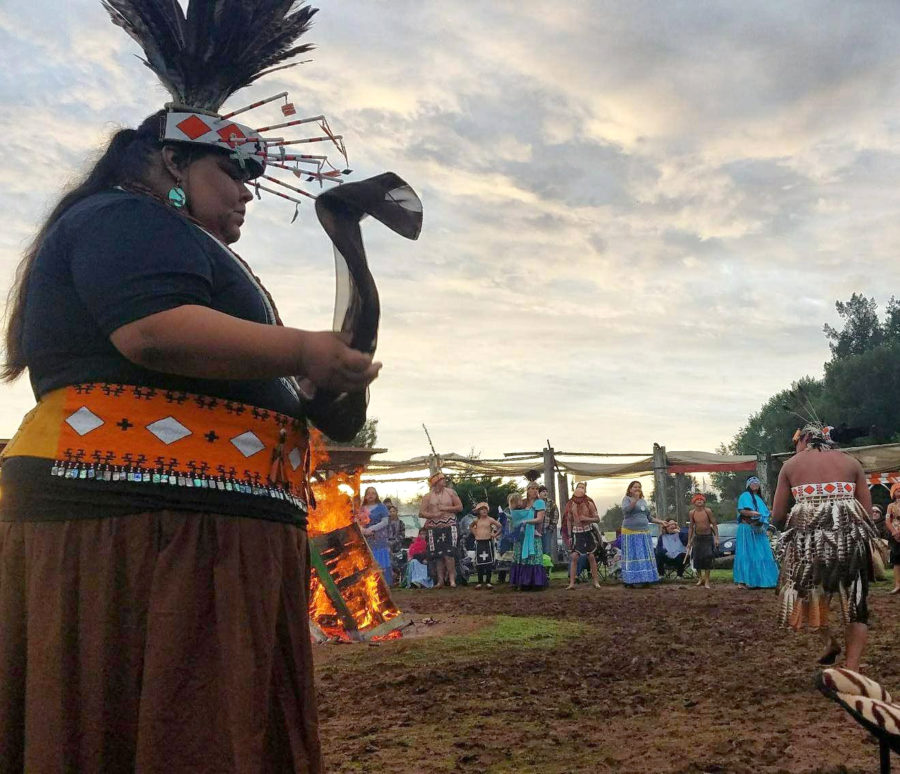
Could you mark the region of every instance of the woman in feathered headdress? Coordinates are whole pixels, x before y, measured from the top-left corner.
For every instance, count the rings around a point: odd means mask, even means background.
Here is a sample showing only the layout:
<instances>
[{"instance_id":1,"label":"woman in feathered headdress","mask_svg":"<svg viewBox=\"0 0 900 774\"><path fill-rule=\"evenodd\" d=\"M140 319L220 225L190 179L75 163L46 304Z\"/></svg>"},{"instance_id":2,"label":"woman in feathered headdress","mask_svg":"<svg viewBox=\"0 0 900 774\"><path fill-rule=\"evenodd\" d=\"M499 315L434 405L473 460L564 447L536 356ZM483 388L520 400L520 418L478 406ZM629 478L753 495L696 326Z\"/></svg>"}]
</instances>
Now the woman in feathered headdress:
<instances>
[{"instance_id":1,"label":"woman in feathered headdress","mask_svg":"<svg viewBox=\"0 0 900 774\"><path fill-rule=\"evenodd\" d=\"M270 0L191 0L186 15L174 0L106 0L108 13L145 48L146 60L175 100L136 128L118 130L89 174L58 202L24 257L11 296L4 376L10 381L27 369L38 403L4 453L0 526L0 769L11 771L321 771L307 613L307 428L295 377L335 394L361 394L375 377L379 366L334 333L304 331L281 325L271 297L230 246L239 239L252 195L269 168L300 163L277 140L221 114L221 105L235 91L310 47L294 43L308 28L314 9ZM321 116L310 120L339 151L344 148ZM331 172L311 171L320 181Z\"/></svg>"}]
</instances>

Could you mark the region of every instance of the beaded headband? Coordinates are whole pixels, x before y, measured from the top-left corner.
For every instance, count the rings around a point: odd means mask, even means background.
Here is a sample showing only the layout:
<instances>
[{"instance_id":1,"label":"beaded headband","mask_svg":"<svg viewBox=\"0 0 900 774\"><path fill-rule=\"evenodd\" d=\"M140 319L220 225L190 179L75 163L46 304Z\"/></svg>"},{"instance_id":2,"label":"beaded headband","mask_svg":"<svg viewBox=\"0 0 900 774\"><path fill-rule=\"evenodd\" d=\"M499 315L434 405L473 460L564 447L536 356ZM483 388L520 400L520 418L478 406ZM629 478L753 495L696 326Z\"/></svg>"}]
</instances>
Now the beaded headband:
<instances>
[{"instance_id":1,"label":"beaded headband","mask_svg":"<svg viewBox=\"0 0 900 774\"><path fill-rule=\"evenodd\" d=\"M186 15L178 3L167 0L101 0L115 25L122 27L142 48L147 58L142 61L154 72L175 100L167 105L160 141L210 146L229 153L247 172L248 181L259 196L262 191L293 202L296 210L302 200L297 195L312 199L317 196L296 183L338 183L350 172L342 136L333 133L324 115L296 119L256 128L235 122L232 117L282 99L281 111L286 118L297 112L286 91L225 114L219 114L220 105L234 92L273 71L304 62L281 63L312 48L310 44L294 45L295 41L306 32L317 9L291 3L273 3L262 0L190 0ZM289 152L294 146L324 142L333 146L344 161L340 168L331 163L326 155ZM267 134L283 128L302 133L299 127L317 130L308 137L286 137ZM272 174L274 168L290 172L295 178L290 184ZM262 184L260 178L284 191Z\"/></svg>"}]
</instances>

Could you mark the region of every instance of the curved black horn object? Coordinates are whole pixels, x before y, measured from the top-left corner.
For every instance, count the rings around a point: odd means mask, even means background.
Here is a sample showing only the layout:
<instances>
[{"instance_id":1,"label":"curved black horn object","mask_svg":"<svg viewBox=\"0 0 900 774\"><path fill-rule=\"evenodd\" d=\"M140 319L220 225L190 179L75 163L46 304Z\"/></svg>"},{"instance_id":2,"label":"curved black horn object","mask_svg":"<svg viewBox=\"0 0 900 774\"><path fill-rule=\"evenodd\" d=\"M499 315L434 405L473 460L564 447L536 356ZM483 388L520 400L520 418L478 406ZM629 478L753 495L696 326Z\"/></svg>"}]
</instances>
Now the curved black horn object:
<instances>
[{"instance_id":1,"label":"curved black horn object","mask_svg":"<svg viewBox=\"0 0 900 774\"><path fill-rule=\"evenodd\" d=\"M336 288L334 330L349 335L351 347L372 355L376 349L380 312L378 291L368 265L359 223L368 214L400 235L413 240L418 238L422 225L422 204L413 189L396 174L388 172L368 179L335 187L318 196L315 207L318 219L333 243L336 269ZM353 438L365 422L368 392L338 394L320 390L307 404L307 417L332 440L346 442Z\"/></svg>"}]
</instances>

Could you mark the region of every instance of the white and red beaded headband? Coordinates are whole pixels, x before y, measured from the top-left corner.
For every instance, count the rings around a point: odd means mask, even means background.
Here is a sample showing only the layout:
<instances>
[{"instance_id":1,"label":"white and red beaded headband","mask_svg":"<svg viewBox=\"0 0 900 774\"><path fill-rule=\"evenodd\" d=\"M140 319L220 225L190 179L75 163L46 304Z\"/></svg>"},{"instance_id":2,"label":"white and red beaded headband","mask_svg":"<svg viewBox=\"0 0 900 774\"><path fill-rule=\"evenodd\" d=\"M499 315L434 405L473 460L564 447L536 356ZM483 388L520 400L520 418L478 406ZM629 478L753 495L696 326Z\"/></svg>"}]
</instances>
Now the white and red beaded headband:
<instances>
[{"instance_id":1,"label":"white and red beaded headband","mask_svg":"<svg viewBox=\"0 0 900 774\"><path fill-rule=\"evenodd\" d=\"M249 162L254 166L252 177L263 179L308 198L315 199L316 195L300 187L284 182L271 174L272 168L288 171L306 183L317 183L320 189L325 182L340 183L351 170L347 169L348 159L342 135L334 135L324 115L297 119L258 128L254 128L232 121L232 117L278 100L284 99L281 109L285 117L297 114L294 105L287 101L287 91L220 116L179 106L169 107L165 116L165 123L160 139L166 141L207 145L227 151L243 165ZM330 142L337 150L344 163L340 168L334 165L325 154L303 154L287 152L286 146L317 143ZM311 137L291 139L267 136L262 133L301 126L314 127L321 133ZM257 192L264 191L299 204L301 200L284 192L272 189L251 178L249 183Z\"/></svg>"},{"instance_id":2,"label":"white and red beaded headband","mask_svg":"<svg viewBox=\"0 0 900 774\"><path fill-rule=\"evenodd\" d=\"M233 121L233 117L283 98L281 109L285 118L297 114L285 92L222 115L219 108L232 93L273 71L310 61L283 62L312 48L309 44L294 45L307 30L316 9L296 3L273 3L267 0L190 0L186 12L173 0L101 0L113 21L139 43L146 55L145 62L175 99L167 107L160 140L209 146L228 151L242 166L251 165L247 176L258 195L262 190L299 205L302 201L295 194L314 199L317 195L297 185L298 181L323 187L326 182L339 184L349 171L343 136L334 134L323 114L255 128ZM325 154L294 153L294 146L329 142L342 157L341 167L333 165ZM301 127L315 130L313 136L295 137L271 136L274 130L287 129L302 135ZM293 173L295 179L289 184L271 174L275 168ZM284 190L263 185L262 179Z\"/></svg>"}]
</instances>

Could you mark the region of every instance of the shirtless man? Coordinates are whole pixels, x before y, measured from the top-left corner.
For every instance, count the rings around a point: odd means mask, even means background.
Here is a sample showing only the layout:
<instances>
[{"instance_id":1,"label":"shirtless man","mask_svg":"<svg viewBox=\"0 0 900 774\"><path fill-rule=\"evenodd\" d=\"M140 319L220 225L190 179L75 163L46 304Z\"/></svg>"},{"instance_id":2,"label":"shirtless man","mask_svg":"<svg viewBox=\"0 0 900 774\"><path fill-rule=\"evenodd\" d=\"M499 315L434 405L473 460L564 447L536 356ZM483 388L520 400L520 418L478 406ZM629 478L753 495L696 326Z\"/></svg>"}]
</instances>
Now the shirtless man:
<instances>
[{"instance_id":1,"label":"shirtless man","mask_svg":"<svg viewBox=\"0 0 900 774\"><path fill-rule=\"evenodd\" d=\"M858 671L868 632L868 576L871 564L869 541L875 534L870 515L871 499L864 471L857 460L835 449L827 427L811 423L795 434L796 454L784 465L779 475L772 513L773 523L780 528L788 527L782 538L783 559L780 622L799 631L805 624L812 630L819 630L824 650L820 664L833 664L841 650L828 624L829 607L833 594L839 594L842 617L845 626L846 668ZM801 581L812 576L824 581L811 587ZM800 540L812 533L811 545L802 550ZM793 493L796 503L788 515L789 496ZM865 541L858 538L860 530L866 537Z\"/></svg>"},{"instance_id":2,"label":"shirtless man","mask_svg":"<svg viewBox=\"0 0 900 774\"><path fill-rule=\"evenodd\" d=\"M435 588L449 584L452 588L456 588L456 567L455 562L458 533L456 515L464 508L456 492L446 486L446 480L443 473L438 472L429 478L430 492L424 496L420 504L419 513L425 520L427 555L429 560L434 562L436 575Z\"/></svg>"},{"instance_id":3,"label":"shirtless man","mask_svg":"<svg viewBox=\"0 0 900 774\"><path fill-rule=\"evenodd\" d=\"M470 524L470 531L475 539L475 565L477 572L478 581L475 588L481 588L483 583L489 588L493 588L491 582L491 575L494 565L494 538L502 532L502 526L499 521L490 516L489 507L485 501L477 504L474 510L477 518Z\"/></svg>"},{"instance_id":4,"label":"shirtless man","mask_svg":"<svg viewBox=\"0 0 900 774\"><path fill-rule=\"evenodd\" d=\"M599 581L597 564L595 555L598 545L593 525L600 521L595 503L586 493L586 483L580 481L576 486L572 497L566 504L564 514L570 543L569 548L571 553L568 590L574 590L577 564L580 556L587 554L594 587L601 588Z\"/></svg>"},{"instance_id":5,"label":"shirtless man","mask_svg":"<svg viewBox=\"0 0 900 774\"><path fill-rule=\"evenodd\" d=\"M689 530L687 548L688 555L693 551L693 564L698 573L697 587L703 585L706 589L710 588L710 575L712 564L719 541L717 524L710 508L706 507L706 499L704 495L698 493L693 496L691 500L693 507L689 515Z\"/></svg>"}]
</instances>

